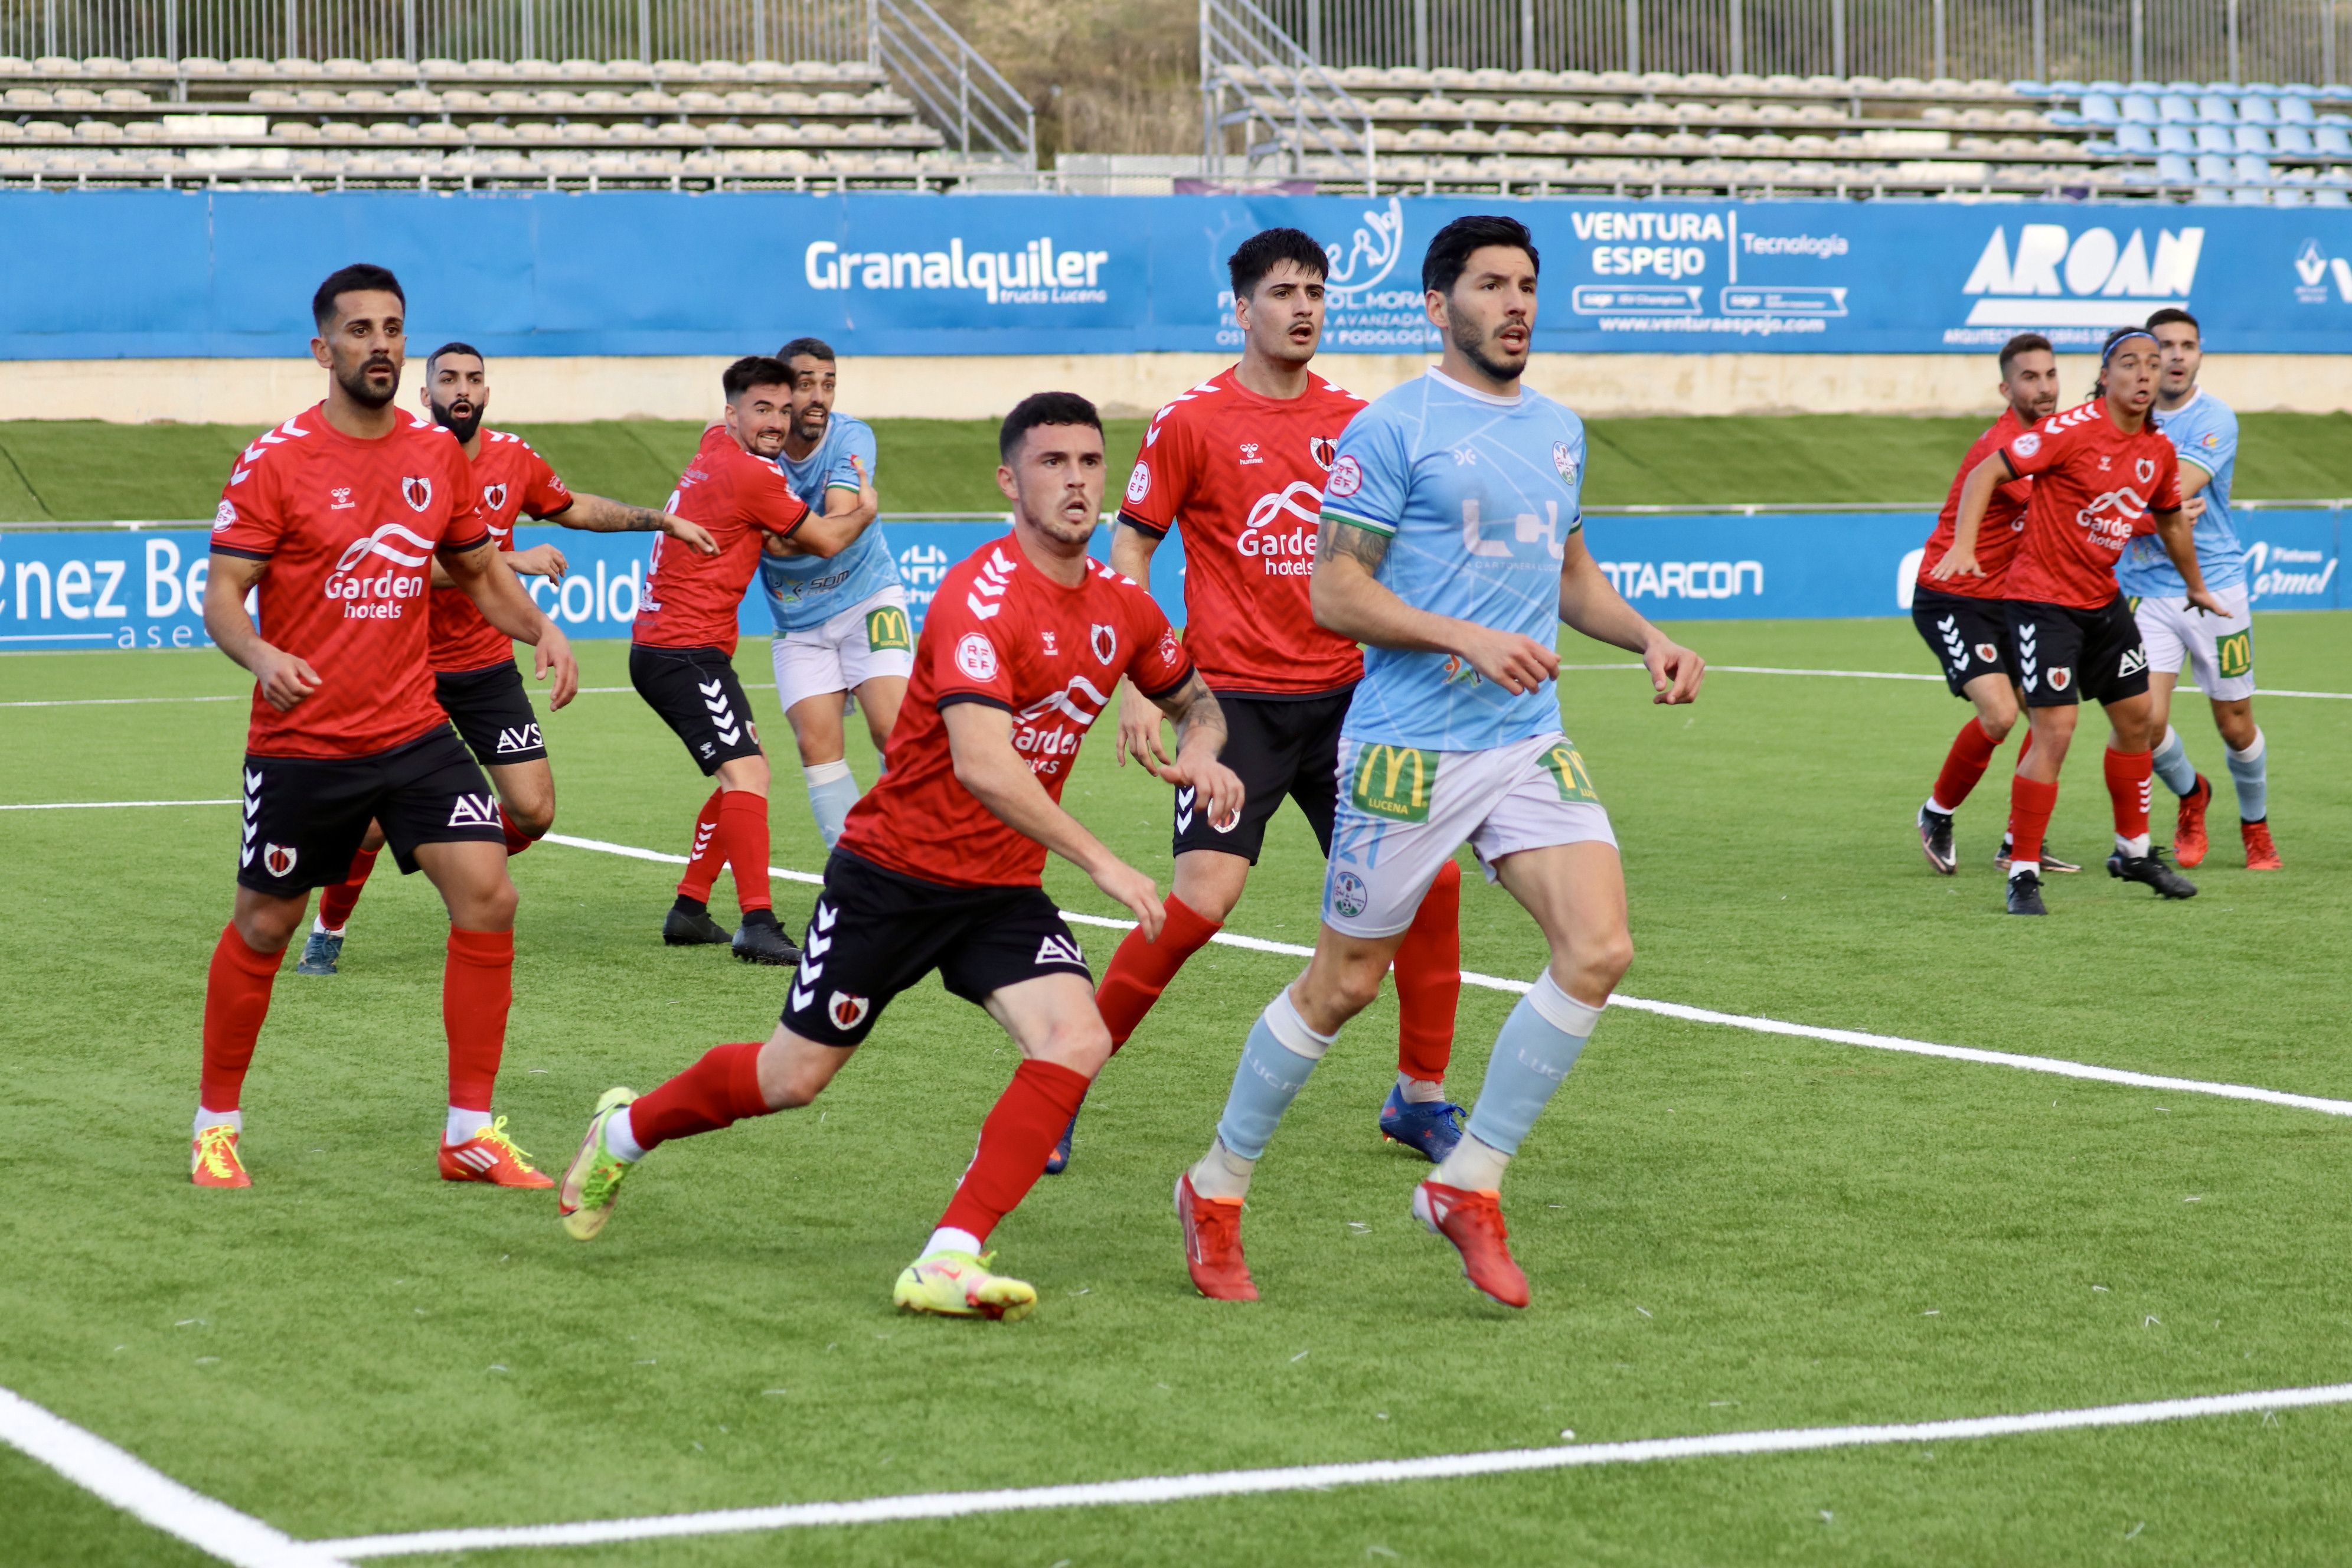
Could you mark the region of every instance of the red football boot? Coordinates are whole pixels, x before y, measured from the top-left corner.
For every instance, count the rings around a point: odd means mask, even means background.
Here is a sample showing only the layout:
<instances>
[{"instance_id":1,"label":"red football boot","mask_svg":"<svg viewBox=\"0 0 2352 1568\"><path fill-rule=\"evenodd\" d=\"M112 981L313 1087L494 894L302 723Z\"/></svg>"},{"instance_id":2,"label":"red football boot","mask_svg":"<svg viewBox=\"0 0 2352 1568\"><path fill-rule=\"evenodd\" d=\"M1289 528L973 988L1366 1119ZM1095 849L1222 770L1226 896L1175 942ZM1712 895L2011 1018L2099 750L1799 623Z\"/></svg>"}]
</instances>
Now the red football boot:
<instances>
[{"instance_id":1,"label":"red football boot","mask_svg":"<svg viewBox=\"0 0 2352 1568\"><path fill-rule=\"evenodd\" d=\"M1499 1303L1514 1308L1527 1308L1531 1297L1527 1279L1509 1253L1497 1193L1459 1189L1432 1180L1423 1181L1415 1188L1412 1206L1414 1216L1454 1246L1463 1258L1465 1275L1477 1289Z\"/></svg>"},{"instance_id":2,"label":"red football boot","mask_svg":"<svg viewBox=\"0 0 2352 1568\"><path fill-rule=\"evenodd\" d=\"M238 1131L226 1124L213 1124L205 1127L192 1139L192 1183L198 1186L235 1189L250 1187L251 1184L237 1152Z\"/></svg>"},{"instance_id":3,"label":"red football boot","mask_svg":"<svg viewBox=\"0 0 2352 1568\"><path fill-rule=\"evenodd\" d=\"M1239 1238L1241 1202L1206 1199L1197 1194L1188 1173L1181 1175L1174 1190L1174 1207L1182 1227L1189 1275L1202 1294L1213 1300L1247 1301L1258 1300L1258 1293L1245 1264Z\"/></svg>"},{"instance_id":4,"label":"red football boot","mask_svg":"<svg viewBox=\"0 0 2352 1568\"><path fill-rule=\"evenodd\" d=\"M2242 834L2246 854L2246 869L2257 871L2279 870L2283 868L2283 864L2265 821L2241 822Z\"/></svg>"},{"instance_id":5,"label":"red football boot","mask_svg":"<svg viewBox=\"0 0 2352 1568\"><path fill-rule=\"evenodd\" d=\"M2180 798L2173 848L2175 860L2181 868L2195 868L2206 857L2210 846L2205 818L2213 793L2210 783L2200 773L2191 793Z\"/></svg>"},{"instance_id":6,"label":"red football boot","mask_svg":"<svg viewBox=\"0 0 2352 1568\"><path fill-rule=\"evenodd\" d=\"M458 1144L442 1143L438 1158L439 1173L443 1180L478 1182L515 1188L550 1188L555 1184L552 1179L531 1166L527 1156L506 1133L507 1117L501 1116L473 1138Z\"/></svg>"}]
</instances>

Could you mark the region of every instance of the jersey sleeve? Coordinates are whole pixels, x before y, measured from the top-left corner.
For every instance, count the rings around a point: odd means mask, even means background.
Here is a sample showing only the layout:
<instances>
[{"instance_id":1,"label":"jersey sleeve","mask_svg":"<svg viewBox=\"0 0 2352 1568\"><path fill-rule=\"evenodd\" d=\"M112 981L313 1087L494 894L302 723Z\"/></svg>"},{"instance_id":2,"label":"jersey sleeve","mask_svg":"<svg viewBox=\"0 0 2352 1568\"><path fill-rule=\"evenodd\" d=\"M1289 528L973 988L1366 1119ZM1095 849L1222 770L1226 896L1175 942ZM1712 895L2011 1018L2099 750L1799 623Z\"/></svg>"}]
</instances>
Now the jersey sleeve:
<instances>
[{"instance_id":1,"label":"jersey sleeve","mask_svg":"<svg viewBox=\"0 0 2352 1568\"><path fill-rule=\"evenodd\" d=\"M731 465L734 499L742 523L781 538L789 537L809 515L809 508L793 491L778 465L747 457L745 461Z\"/></svg>"},{"instance_id":2,"label":"jersey sleeve","mask_svg":"<svg viewBox=\"0 0 2352 1568\"><path fill-rule=\"evenodd\" d=\"M2002 449L2015 475L2020 478L2030 478L2049 468L2063 456L2074 428L2053 429L2046 422L2012 438Z\"/></svg>"},{"instance_id":3,"label":"jersey sleeve","mask_svg":"<svg viewBox=\"0 0 2352 1568\"><path fill-rule=\"evenodd\" d=\"M2234 413L2224 410L2210 427L2176 445L2179 459L2196 467L2210 479L2216 477L2235 457L2239 437L2238 423Z\"/></svg>"},{"instance_id":4,"label":"jersey sleeve","mask_svg":"<svg viewBox=\"0 0 2352 1568\"><path fill-rule=\"evenodd\" d=\"M1161 608L1147 591L1138 587L1133 591L1134 605L1129 616L1130 656L1124 671L1139 691L1150 699L1168 695L1186 684L1194 673L1194 667Z\"/></svg>"},{"instance_id":5,"label":"jersey sleeve","mask_svg":"<svg viewBox=\"0 0 2352 1568\"><path fill-rule=\"evenodd\" d=\"M1403 430L1398 423L1368 412L1351 421L1339 437L1337 452L1324 488L1322 516L1386 537L1394 535L1403 512L1412 467Z\"/></svg>"},{"instance_id":6,"label":"jersey sleeve","mask_svg":"<svg viewBox=\"0 0 2352 1568\"><path fill-rule=\"evenodd\" d=\"M861 422L847 431L845 440L835 454L824 482L826 489L842 489L856 492L863 489L858 466L862 464L865 479L872 479L877 472L877 443L871 426Z\"/></svg>"},{"instance_id":7,"label":"jersey sleeve","mask_svg":"<svg viewBox=\"0 0 2352 1568\"><path fill-rule=\"evenodd\" d=\"M1184 423L1172 416L1172 405L1156 417L1129 476L1119 512L1120 519L1154 538L1162 538L1175 528L1180 503L1189 486L1188 440Z\"/></svg>"},{"instance_id":8,"label":"jersey sleeve","mask_svg":"<svg viewBox=\"0 0 2352 1568\"><path fill-rule=\"evenodd\" d=\"M2184 503L2179 471L2180 458L2172 451L2168 441L2157 458L2158 470L2148 502L2149 510L2153 512L2179 510Z\"/></svg>"},{"instance_id":9,"label":"jersey sleeve","mask_svg":"<svg viewBox=\"0 0 2352 1568\"><path fill-rule=\"evenodd\" d=\"M448 458L444 470L451 499L437 550L440 554L460 554L494 540L481 508L478 488L473 480L471 465L452 436L448 440Z\"/></svg>"},{"instance_id":10,"label":"jersey sleeve","mask_svg":"<svg viewBox=\"0 0 2352 1568\"><path fill-rule=\"evenodd\" d=\"M534 449L525 444L523 447L524 466L523 495L520 510L534 519L543 520L559 515L573 504L574 499L562 479Z\"/></svg>"},{"instance_id":11,"label":"jersey sleeve","mask_svg":"<svg viewBox=\"0 0 2352 1568\"><path fill-rule=\"evenodd\" d=\"M249 455L240 457L224 490L213 524L209 547L213 552L267 562L274 554L288 521L275 471Z\"/></svg>"},{"instance_id":12,"label":"jersey sleeve","mask_svg":"<svg viewBox=\"0 0 2352 1568\"><path fill-rule=\"evenodd\" d=\"M967 601L975 596L968 574L965 581L945 585L930 605L920 640L920 655L930 662L935 706L942 710L959 702L974 701L1013 711L1016 707L1008 655L1012 629L1003 626L1002 616L982 617Z\"/></svg>"}]
</instances>

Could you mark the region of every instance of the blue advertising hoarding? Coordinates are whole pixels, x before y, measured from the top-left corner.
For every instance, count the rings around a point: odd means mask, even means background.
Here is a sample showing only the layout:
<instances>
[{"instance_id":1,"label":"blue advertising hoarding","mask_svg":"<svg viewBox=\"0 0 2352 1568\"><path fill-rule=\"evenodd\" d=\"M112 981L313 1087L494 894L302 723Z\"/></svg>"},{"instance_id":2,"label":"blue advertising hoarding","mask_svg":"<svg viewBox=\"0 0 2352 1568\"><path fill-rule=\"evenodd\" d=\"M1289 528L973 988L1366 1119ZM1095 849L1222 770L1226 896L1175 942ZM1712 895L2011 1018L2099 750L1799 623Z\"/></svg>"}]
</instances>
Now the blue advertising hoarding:
<instances>
[{"instance_id":1,"label":"blue advertising hoarding","mask_svg":"<svg viewBox=\"0 0 2352 1568\"><path fill-rule=\"evenodd\" d=\"M1504 210L1530 226L1545 265L1538 352L1978 353L2031 328L2077 349L2165 304L2194 308L2219 353L2352 353L2352 209L2191 206L2147 203L1691 202L1381 196L961 196L904 193L690 195L657 192L484 195L136 191L0 193L0 359L280 356L306 352L310 292L332 268L361 258L393 266L407 287L414 335L473 341L493 354L737 354L814 332L851 355L1087 354L1234 348L1223 260L1244 236L1275 224L1306 228L1331 253L1330 352L1411 353L1426 346L1418 265L1431 234L1463 213Z\"/></svg>"},{"instance_id":2,"label":"blue advertising hoarding","mask_svg":"<svg viewBox=\"0 0 2352 1568\"><path fill-rule=\"evenodd\" d=\"M1657 619L1849 618L1905 615L1931 513L1594 516L1587 521L1587 542L1612 583L1643 613ZM209 538L202 529L150 531L0 531L0 650L207 647L200 617ZM520 544L555 542L571 567L562 584L530 579L533 597L575 637L625 637L643 587L648 542L645 536L593 534L545 526L520 529ZM2331 510L2242 510L2252 601L2257 612L2343 607L2347 600L2337 576L2342 515ZM1001 519L950 522L886 522L919 628L932 591L948 568L1006 530ZM1183 624L1181 534L1171 534L1154 557L1154 592L1177 625ZM746 599L740 624L747 636L772 630L757 589ZM1097 535L1097 554L1106 553L1108 531Z\"/></svg>"}]
</instances>

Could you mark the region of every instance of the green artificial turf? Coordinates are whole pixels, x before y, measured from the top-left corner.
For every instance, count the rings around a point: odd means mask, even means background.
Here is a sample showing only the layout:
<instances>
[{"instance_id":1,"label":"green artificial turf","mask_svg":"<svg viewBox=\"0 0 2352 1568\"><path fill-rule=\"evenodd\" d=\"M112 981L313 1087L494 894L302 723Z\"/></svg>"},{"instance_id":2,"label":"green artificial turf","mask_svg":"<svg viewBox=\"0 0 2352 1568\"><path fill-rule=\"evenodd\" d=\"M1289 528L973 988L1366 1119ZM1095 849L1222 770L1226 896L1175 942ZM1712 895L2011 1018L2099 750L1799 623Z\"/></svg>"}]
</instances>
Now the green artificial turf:
<instances>
[{"instance_id":1,"label":"green artificial turf","mask_svg":"<svg viewBox=\"0 0 2352 1568\"><path fill-rule=\"evenodd\" d=\"M1961 455L1983 426L1980 420L1841 415L1748 417L1595 419L1589 424L1593 454L1585 495L1593 506L1759 503L1939 505ZM0 521L208 518L234 456L256 432L230 426L127 426L63 421L0 423ZM1002 512L1005 504L994 488L995 424L986 421L877 419L879 489L887 512ZM703 427L691 421L612 420L583 424L517 426L578 490L656 505L671 490ZM2315 499L2352 495L2352 415L2246 414L2235 494L2242 498ZM1121 475L1142 442L1143 420L1107 422L1111 465Z\"/></svg>"},{"instance_id":2,"label":"green artificial turf","mask_svg":"<svg viewBox=\"0 0 2352 1568\"><path fill-rule=\"evenodd\" d=\"M1511 1171L1505 1203L1537 1300L1516 1315L1479 1299L1404 1209L1420 1165L1374 1135L1396 1021L1386 1000L1349 1028L1261 1166L1245 1230L1261 1303L1206 1303L1189 1289L1167 1189L1207 1141L1244 1032L1297 960L1215 946L1192 963L1089 1100L1071 1173L1045 1181L993 1239L1043 1300L1015 1326L897 1318L888 1287L934 1221L1014 1059L992 1024L926 981L816 1106L657 1150L594 1245L565 1239L549 1196L440 1184L442 913L427 885L379 869L331 981L282 973L246 1095L250 1193L196 1192L184 1180L205 963L231 900L235 805L0 813L0 903L13 919L0 1031L15 1136L0 1146L0 1383L297 1537L547 1521L997 1486L1746 1429L1932 1419L2345 1381L2352 1373L2352 1226L2342 1200L2352 1123L2305 1110L2045 1076L1613 1011ZM2009 752L1960 815L1961 873L1927 872L1910 820L1964 711L1934 683L1715 673L1696 708L1655 709L1637 672L1570 670L1562 706L1623 840L1638 954L1627 993L1739 1013L2351 1099L2352 739L2341 702L2262 697L2283 874L2238 868L2223 787L2200 898L2168 905L2097 872L2108 825L2092 733L2069 764L2052 841L2095 868L2051 882L2047 921L2008 920L1993 868ZM2137 1428L1074 1511L508 1553L511 1563L2336 1563L2352 1532L2352 1413L2336 1408ZM549 843L521 858L517 994L499 1103L525 1147L560 1165L603 1088L650 1088L715 1043L764 1037L783 998L782 976L657 941L676 868ZM0 709L0 802L226 799L237 794L240 702ZM545 719L560 787L559 832L680 853L707 784L626 686L620 644L583 645L588 693ZM5 1561L147 1563L186 1554L20 1459L0 1455ZM151 652L0 658L0 701L236 694L244 679L215 653ZM1928 672L1930 661L1900 621L1690 625L1681 634L1719 665ZM1169 799L1093 739L1065 801L1130 861L1165 879ZM1311 942L1321 869L1311 837L1286 812L1231 930ZM2259 672L2272 687L2345 690L2352 615L2263 617ZM1543 956L1527 918L1475 876L1465 891L1465 966L1528 978ZM1465 991L1452 1090L1468 1100L1509 996ZM794 769L779 756L774 861L807 870L822 860ZM2219 745L2189 697L2177 721L2201 768L2221 778ZM1108 914L1105 898L1057 862L1048 884L1067 908ZM1569 638L1571 665L1622 658ZM1098 966L1112 933L1078 928ZM779 883L788 919L812 889Z\"/></svg>"}]
</instances>

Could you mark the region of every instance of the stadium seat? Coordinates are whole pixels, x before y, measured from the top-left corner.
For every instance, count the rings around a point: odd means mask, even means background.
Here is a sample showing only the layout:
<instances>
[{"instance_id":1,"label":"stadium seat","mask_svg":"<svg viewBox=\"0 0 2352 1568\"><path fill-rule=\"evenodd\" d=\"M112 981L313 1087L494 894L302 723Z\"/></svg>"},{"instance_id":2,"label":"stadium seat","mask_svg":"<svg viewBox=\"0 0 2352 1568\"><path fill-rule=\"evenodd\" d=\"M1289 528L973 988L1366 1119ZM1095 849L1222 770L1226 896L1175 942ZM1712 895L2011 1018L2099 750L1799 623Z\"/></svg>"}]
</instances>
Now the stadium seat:
<instances>
[{"instance_id":1,"label":"stadium seat","mask_svg":"<svg viewBox=\"0 0 2352 1568\"><path fill-rule=\"evenodd\" d=\"M2219 153L2204 153L2198 155L2195 163L2195 179L2201 184L2214 185L2224 185L2232 182L2234 178L2231 161Z\"/></svg>"},{"instance_id":2,"label":"stadium seat","mask_svg":"<svg viewBox=\"0 0 2352 1568\"><path fill-rule=\"evenodd\" d=\"M2352 158L2352 132L2343 127L2332 125L2323 125L2315 129L2311 133L2315 151L2322 155L2335 157Z\"/></svg>"},{"instance_id":3,"label":"stadium seat","mask_svg":"<svg viewBox=\"0 0 2352 1568\"><path fill-rule=\"evenodd\" d=\"M2120 118L2123 121L2148 125L2158 123L2161 119L2155 99L2146 93L2133 92L2119 100Z\"/></svg>"},{"instance_id":4,"label":"stadium seat","mask_svg":"<svg viewBox=\"0 0 2352 1568\"><path fill-rule=\"evenodd\" d=\"M2226 126L2233 124L2236 117L2234 106L2229 98L2218 95L2207 95L2197 100L2198 117L2201 123Z\"/></svg>"},{"instance_id":5,"label":"stadium seat","mask_svg":"<svg viewBox=\"0 0 2352 1568\"><path fill-rule=\"evenodd\" d=\"M2178 93L2168 92L2158 100L2158 115L2163 124L2191 125L2197 122L2198 115L2196 105L2190 98Z\"/></svg>"},{"instance_id":6,"label":"stadium seat","mask_svg":"<svg viewBox=\"0 0 2352 1568\"><path fill-rule=\"evenodd\" d=\"M2273 175L2266 159L2258 155L2241 154L2232 161L2232 172L2236 183L2248 185L2269 184Z\"/></svg>"},{"instance_id":7,"label":"stadium seat","mask_svg":"<svg viewBox=\"0 0 2352 1568\"><path fill-rule=\"evenodd\" d=\"M2214 124L2205 124L2197 128L2196 145L2199 152L2210 153L2228 153L2235 151L2236 143L2231 129Z\"/></svg>"},{"instance_id":8,"label":"stadium seat","mask_svg":"<svg viewBox=\"0 0 2352 1568\"><path fill-rule=\"evenodd\" d=\"M2261 125L2242 123L2232 131L2232 150L2238 153L2266 155L2273 151L2268 132Z\"/></svg>"},{"instance_id":9,"label":"stadium seat","mask_svg":"<svg viewBox=\"0 0 2352 1568\"><path fill-rule=\"evenodd\" d=\"M2267 126L2277 123L2278 118L2273 101L2269 98L2249 94L2240 99L2235 105L2239 123Z\"/></svg>"},{"instance_id":10,"label":"stadium seat","mask_svg":"<svg viewBox=\"0 0 2352 1568\"><path fill-rule=\"evenodd\" d=\"M2281 99L2276 106L2279 122L2283 124L2308 126L2315 122L2315 114L2308 99L2301 97Z\"/></svg>"},{"instance_id":11,"label":"stadium seat","mask_svg":"<svg viewBox=\"0 0 2352 1568\"><path fill-rule=\"evenodd\" d=\"M2313 156L2316 152L2311 131L2302 125L2281 125L2273 134L2277 153L2283 155Z\"/></svg>"}]
</instances>

